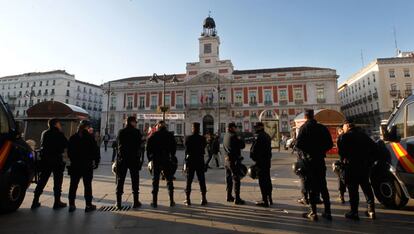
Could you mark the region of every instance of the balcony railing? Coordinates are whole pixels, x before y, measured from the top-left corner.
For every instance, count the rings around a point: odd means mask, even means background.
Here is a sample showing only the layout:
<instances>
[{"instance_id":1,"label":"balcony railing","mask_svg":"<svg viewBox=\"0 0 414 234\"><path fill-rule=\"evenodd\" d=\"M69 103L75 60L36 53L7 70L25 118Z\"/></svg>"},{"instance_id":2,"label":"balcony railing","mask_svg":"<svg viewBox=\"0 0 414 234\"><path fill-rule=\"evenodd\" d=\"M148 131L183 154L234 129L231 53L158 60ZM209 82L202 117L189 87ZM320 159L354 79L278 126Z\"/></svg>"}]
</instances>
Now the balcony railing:
<instances>
[{"instance_id":1,"label":"balcony railing","mask_svg":"<svg viewBox=\"0 0 414 234\"><path fill-rule=\"evenodd\" d=\"M376 99L378 99L378 92L374 92L373 94L373 98Z\"/></svg>"},{"instance_id":2,"label":"balcony railing","mask_svg":"<svg viewBox=\"0 0 414 234\"><path fill-rule=\"evenodd\" d=\"M367 97L369 101L372 101L373 98L372 95L368 95Z\"/></svg>"},{"instance_id":3,"label":"balcony railing","mask_svg":"<svg viewBox=\"0 0 414 234\"><path fill-rule=\"evenodd\" d=\"M288 103L288 101L286 100L280 100L279 103L279 105L287 105Z\"/></svg>"},{"instance_id":4,"label":"balcony railing","mask_svg":"<svg viewBox=\"0 0 414 234\"><path fill-rule=\"evenodd\" d=\"M326 103L326 99L324 98L317 98L317 103Z\"/></svg>"},{"instance_id":5,"label":"balcony railing","mask_svg":"<svg viewBox=\"0 0 414 234\"><path fill-rule=\"evenodd\" d=\"M257 106L257 102L249 102L249 105L252 106Z\"/></svg>"},{"instance_id":6,"label":"balcony railing","mask_svg":"<svg viewBox=\"0 0 414 234\"><path fill-rule=\"evenodd\" d=\"M138 109L142 110L146 108L145 107L144 105L140 105L139 107L138 105Z\"/></svg>"},{"instance_id":7,"label":"balcony railing","mask_svg":"<svg viewBox=\"0 0 414 234\"><path fill-rule=\"evenodd\" d=\"M151 104L150 109L153 110L157 109L158 106L156 105L152 105Z\"/></svg>"},{"instance_id":8,"label":"balcony railing","mask_svg":"<svg viewBox=\"0 0 414 234\"><path fill-rule=\"evenodd\" d=\"M412 95L412 90L408 89L409 90L405 90L405 97L407 97L411 95Z\"/></svg>"},{"instance_id":9,"label":"balcony railing","mask_svg":"<svg viewBox=\"0 0 414 234\"><path fill-rule=\"evenodd\" d=\"M265 107L266 106L270 106L273 105L273 101L267 100L265 101L264 102Z\"/></svg>"},{"instance_id":10,"label":"balcony railing","mask_svg":"<svg viewBox=\"0 0 414 234\"><path fill-rule=\"evenodd\" d=\"M395 97L399 96L400 95L400 91L398 90L390 90L390 96Z\"/></svg>"},{"instance_id":11,"label":"balcony railing","mask_svg":"<svg viewBox=\"0 0 414 234\"><path fill-rule=\"evenodd\" d=\"M224 109L225 108L229 108L230 106L230 104L228 103L224 103L220 102L220 104L216 103L208 103L200 104L202 103L196 104L190 104L186 107L189 109L214 109L219 107Z\"/></svg>"},{"instance_id":12,"label":"balcony railing","mask_svg":"<svg viewBox=\"0 0 414 234\"><path fill-rule=\"evenodd\" d=\"M132 110L133 107L129 105L129 106L126 107L127 110Z\"/></svg>"},{"instance_id":13,"label":"balcony railing","mask_svg":"<svg viewBox=\"0 0 414 234\"><path fill-rule=\"evenodd\" d=\"M236 102L235 101L234 106L239 107L243 106L243 103L241 102Z\"/></svg>"},{"instance_id":14,"label":"balcony railing","mask_svg":"<svg viewBox=\"0 0 414 234\"><path fill-rule=\"evenodd\" d=\"M182 104L176 104L175 108L178 109L184 109L184 105Z\"/></svg>"},{"instance_id":15,"label":"balcony railing","mask_svg":"<svg viewBox=\"0 0 414 234\"><path fill-rule=\"evenodd\" d=\"M303 99L295 99L295 104L298 104L299 105L304 103Z\"/></svg>"},{"instance_id":16,"label":"balcony railing","mask_svg":"<svg viewBox=\"0 0 414 234\"><path fill-rule=\"evenodd\" d=\"M116 106L110 106L110 110L112 111L116 110Z\"/></svg>"}]
</instances>

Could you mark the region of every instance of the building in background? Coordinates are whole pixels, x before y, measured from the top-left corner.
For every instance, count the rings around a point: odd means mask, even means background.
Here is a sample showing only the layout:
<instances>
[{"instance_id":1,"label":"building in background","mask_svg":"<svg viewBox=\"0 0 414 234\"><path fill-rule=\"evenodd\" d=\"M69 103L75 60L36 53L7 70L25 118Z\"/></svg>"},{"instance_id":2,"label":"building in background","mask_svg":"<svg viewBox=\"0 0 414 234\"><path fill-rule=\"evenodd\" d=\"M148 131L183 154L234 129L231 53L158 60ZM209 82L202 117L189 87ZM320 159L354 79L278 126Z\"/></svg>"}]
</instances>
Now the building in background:
<instances>
[{"instance_id":1,"label":"building in background","mask_svg":"<svg viewBox=\"0 0 414 234\"><path fill-rule=\"evenodd\" d=\"M54 70L56 71L42 72L35 72L3 77L0 78L0 93L9 104L13 112L16 117L22 117L26 116L26 110L33 105L45 101L58 101L74 105L81 107L87 111L93 121L99 124L102 110L102 90L100 86L76 80L74 75L70 74L63 70Z\"/></svg>"},{"instance_id":2,"label":"building in background","mask_svg":"<svg viewBox=\"0 0 414 234\"><path fill-rule=\"evenodd\" d=\"M384 58L380 58L376 59L353 75L342 84L338 88L339 97L341 105L341 109L347 118L353 119L358 123L363 124L371 131L378 131L381 120L387 119L393 110L398 104L401 99L412 94L413 86L414 60L414 52L400 52L396 57Z\"/></svg>"},{"instance_id":3,"label":"building in background","mask_svg":"<svg viewBox=\"0 0 414 234\"><path fill-rule=\"evenodd\" d=\"M204 20L203 31L199 39L199 61L187 63L185 73L176 75L178 83L166 83L165 105L171 107L166 119L170 130L179 135L191 133L191 122L201 122L202 132L225 132L227 123L235 122L242 131L252 131L255 123L259 121L260 117L269 117L279 119L279 131L289 134L291 122L297 114L302 112L307 108L319 109L324 108L339 110L339 101L337 95L337 75L334 69L314 67L295 67L243 70L234 70L231 60L223 60L219 59L220 38L217 34L214 20L210 16ZM150 82L151 76L141 76L115 80L103 84L104 93L101 132L107 128L111 135L115 135L123 126L127 117L132 115L137 116L139 129L146 130L161 118L161 113L157 110L163 103L164 98L162 82Z\"/></svg>"}]
</instances>

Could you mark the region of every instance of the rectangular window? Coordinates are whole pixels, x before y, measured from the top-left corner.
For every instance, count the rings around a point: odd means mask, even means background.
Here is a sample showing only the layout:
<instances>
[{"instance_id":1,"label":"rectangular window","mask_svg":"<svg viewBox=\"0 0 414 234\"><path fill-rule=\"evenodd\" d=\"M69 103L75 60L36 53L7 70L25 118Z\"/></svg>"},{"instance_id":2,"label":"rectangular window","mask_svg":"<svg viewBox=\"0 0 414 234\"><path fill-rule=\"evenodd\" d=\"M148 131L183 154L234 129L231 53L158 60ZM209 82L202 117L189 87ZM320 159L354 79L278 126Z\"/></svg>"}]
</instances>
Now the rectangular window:
<instances>
[{"instance_id":1,"label":"rectangular window","mask_svg":"<svg viewBox=\"0 0 414 234\"><path fill-rule=\"evenodd\" d=\"M164 106L170 106L171 102L170 101L170 95L165 95L165 101Z\"/></svg>"},{"instance_id":2,"label":"rectangular window","mask_svg":"<svg viewBox=\"0 0 414 234\"><path fill-rule=\"evenodd\" d=\"M67 82L67 87L70 87L70 81Z\"/></svg>"},{"instance_id":3,"label":"rectangular window","mask_svg":"<svg viewBox=\"0 0 414 234\"><path fill-rule=\"evenodd\" d=\"M396 91L397 89L397 85L395 84L391 84L391 90Z\"/></svg>"},{"instance_id":4,"label":"rectangular window","mask_svg":"<svg viewBox=\"0 0 414 234\"><path fill-rule=\"evenodd\" d=\"M282 100L287 100L287 93L286 89L281 89L279 92L279 99Z\"/></svg>"},{"instance_id":5,"label":"rectangular window","mask_svg":"<svg viewBox=\"0 0 414 234\"><path fill-rule=\"evenodd\" d=\"M325 97L324 88L317 88L317 99L324 99Z\"/></svg>"},{"instance_id":6,"label":"rectangular window","mask_svg":"<svg viewBox=\"0 0 414 234\"><path fill-rule=\"evenodd\" d=\"M177 123L176 126L176 134L178 135L182 135L183 134L182 129L183 129L183 125L181 123Z\"/></svg>"},{"instance_id":7,"label":"rectangular window","mask_svg":"<svg viewBox=\"0 0 414 234\"><path fill-rule=\"evenodd\" d=\"M295 88L294 91L294 96L296 100L301 100L303 98L302 95L302 89L300 88Z\"/></svg>"},{"instance_id":8,"label":"rectangular window","mask_svg":"<svg viewBox=\"0 0 414 234\"><path fill-rule=\"evenodd\" d=\"M69 90L66 90L66 96L68 96L69 98L70 94Z\"/></svg>"},{"instance_id":9,"label":"rectangular window","mask_svg":"<svg viewBox=\"0 0 414 234\"><path fill-rule=\"evenodd\" d=\"M265 90L264 93L264 97L265 103L271 103L272 101L272 91L270 90Z\"/></svg>"},{"instance_id":10,"label":"rectangular window","mask_svg":"<svg viewBox=\"0 0 414 234\"><path fill-rule=\"evenodd\" d=\"M252 104L256 104L257 102L257 97L256 99L257 95L257 92L255 91L250 91L249 94L249 103Z\"/></svg>"},{"instance_id":11,"label":"rectangular window","mask_svg":"<svg viewBox=\"0 0 414 234\"><path fill-rule=\"evenodd\" d=\"M55 80L53 80L52 83L52 85L55 85Z\"/></svg>"},{"instance_id":12,"label":"rectangular window","mask_svg":"<svg viewBox=\"0 0 414 234\"><path fill-rule=\"evenodd\" d=\"M176 96L176 108L183 108L184 106L183 107L184 100L182 95L178 95L180 96Z\"/></svg>"},{"instance_id":13,"label":"rectangular window","mask_svg":"<svg viewBox=\"0 0 414 234\"><path fill-rule=\"evenodd\" d=\"M240 104L242 103L243 97L243 96L241 91L237 91L235 94L235 103Z\"/></svg>"},{"instance_id":14,"label":"rectangular window","mask_svg":"<svg viewBox=\"0 0 414 234\"><path fill-rule=\"evenodd\" d=\"M127 109L132 109L133 105L133 96L129 95L128 97L127 95Z\"/></svg>"},{"instance_id":15,"label":"rectangular window","mask_svg":"<svg viewBox=\"0 0 414 234\"><path fill-rule=\"evenodd\" d=\"M158 105L158 100L157 96L151 96L151 109L156 109L156 108Z\"/></svg>"},{"instance_id":16,"label":"rectangular window","mask_svg":"<svg viewBox=\"0 0 414 234\"><path fill-rule=\"evenodd\" d=\"M212 45L209 43L205 44L204 45L204 54L208 54L211 53Z\"/></svg>"},{"instance_id":17,"label":"rectangular window","mask_svg":"<svg viewBox=\"0 0 414 234\"><path fill-rule=\"evenodd\" d=\"M142 108L140 109L145 108L145 96L140 96L139 99L139 108Z\"/></svg>"},{"instance_id":18,"label":"rectangular window","mask_svg":"<svg viewBox=\"0 0 414 234\"><path fill-rule=\"evenodd\" d=\"M409 78L410 77L410 73L409 69L404 69L404 77Z\"/></svg>"},{"instance_id":19,"label":"rectangular window","mask_svg":"<svg viewBox=\"0 0 414 234\"><path fill-rule=\"evenodd\" d=\"M194 93L192 93L190 97L190 105L197 105L198 103L198 94Z\"/></svg>"},{"instance_id":20,"label":"rectangular window","mask_svg":"<svg viewBox=\"0 0 414 234\"><path fill-rule=\"evenodd\" d=\"M395 78L395 70L393 69L389 69L389 77L391 78Z\"/></svg>"}]
</instances>

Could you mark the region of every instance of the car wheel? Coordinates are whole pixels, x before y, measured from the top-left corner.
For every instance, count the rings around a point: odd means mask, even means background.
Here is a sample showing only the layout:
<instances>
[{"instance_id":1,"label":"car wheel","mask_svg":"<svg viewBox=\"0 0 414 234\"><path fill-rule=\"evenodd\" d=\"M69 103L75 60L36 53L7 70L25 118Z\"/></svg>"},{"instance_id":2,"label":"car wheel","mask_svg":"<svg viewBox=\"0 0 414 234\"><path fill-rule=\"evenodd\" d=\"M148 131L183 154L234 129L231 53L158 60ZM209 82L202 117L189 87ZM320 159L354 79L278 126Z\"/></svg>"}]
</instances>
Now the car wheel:
<instances>
[{"instance_id":1,"label":"car wheel","mask_svg":"<svg viewBox=\"0 0 414 234\"><path fill-rule=\"evenodd\" d=\"M25 180L25 176L21 175L17 176L15 176L10 178L10 180L5 183L0 189L0 212L3 213L7 213L12 212L18 209L24 200L27 187L27 184Z\"/></svg>"},{"instance_id":2,"label":"car wheel","mask_svg":"<svg viewBox=\"0 0 414 234\"><path fill-rule=\"evenodd\" d=\"M404 207L407 203L409 199L406 197L400 185L393 175L387 175L372 184L374 191L375 195L380 202L381 203L386 207L388 208L397 209Z\"/></svg>"}]
</instances>

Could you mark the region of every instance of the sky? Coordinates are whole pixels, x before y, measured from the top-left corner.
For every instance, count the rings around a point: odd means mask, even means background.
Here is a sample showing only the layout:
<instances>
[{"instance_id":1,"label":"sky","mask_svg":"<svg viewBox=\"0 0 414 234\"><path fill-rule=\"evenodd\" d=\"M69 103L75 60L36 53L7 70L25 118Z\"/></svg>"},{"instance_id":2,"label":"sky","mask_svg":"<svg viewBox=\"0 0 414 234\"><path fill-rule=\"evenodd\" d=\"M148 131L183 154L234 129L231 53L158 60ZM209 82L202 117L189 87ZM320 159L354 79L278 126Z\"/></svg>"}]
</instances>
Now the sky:
<instances>
[{"instance_id":1,"label":"sky","mask_svg":"<svg viewBox=\"0 0 414 234\"><path fill-rule=\"evenodd\" d=\"M202 30L202 23L211 10L211 16L215 19L217 30L221 40L220 59L231 59L236 70L300 66L313 66L337 69L340 83L365 65L376 58L395 56L394 27L396 34L398 48L404 51L414 51L414 1L408 0L270 0L215 0L211 1L185 0L6 0L0 0L0 76L64 69L77 79L96 84L127 77L160 74L185 73L186 62L198 62L198 38Z\"/></svg>"}]
</instances>

